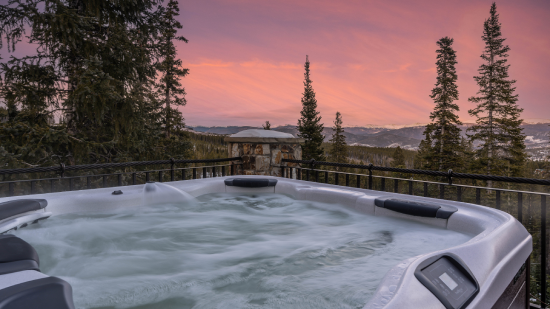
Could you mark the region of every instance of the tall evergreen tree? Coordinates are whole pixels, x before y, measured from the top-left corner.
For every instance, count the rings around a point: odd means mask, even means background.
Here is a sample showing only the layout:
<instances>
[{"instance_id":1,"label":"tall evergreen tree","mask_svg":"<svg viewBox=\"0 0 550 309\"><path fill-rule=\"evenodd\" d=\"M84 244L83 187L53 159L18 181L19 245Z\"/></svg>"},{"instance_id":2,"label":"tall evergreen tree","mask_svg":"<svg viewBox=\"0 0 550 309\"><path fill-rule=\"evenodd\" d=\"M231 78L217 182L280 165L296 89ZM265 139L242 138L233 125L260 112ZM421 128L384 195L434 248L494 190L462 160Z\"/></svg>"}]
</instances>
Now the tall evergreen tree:
<instances>
[{"instance_id":1,"label":"tall evergreen tree","mask_svg":"<svg viewBox=\"0 0 550 309\"><path fill-rule=\"evenodd\" d=\"M302 106L301 117L298 121L298 136L305 139L305 142L302 148L304 160L308 160L313 159L317 161L324 161L324 153L321 146L324 139L324 135L322 135L323 125L320 121L322 119L317 110L317 101L315 97L315 93L312 87L312 82L310 78L310 63L307 55L306 57L304 79L304 92L301 100Z\"/></svg>"},{"instance_id":2,"label":"tall evergreen tree","mask_svg":"<svg viewBox=\"0 0 550 309\"><path fill-rule=\"evenodd\" d=\"M457 62L456 59L456 54L452 47L453 39L445 37L436 42L439 47L437 51L437 80L430 96L436 105L433 112L429 115L432 121L430 130L432 135L433 151L432 159L437 161L438 170L458 169L461 165L461 150L460 129L458 126L462 124L455 113L459 111L458 105L454 101L458 100L458 92L456 83L457 77L455 66Z\"/></svg>"},{"instance_id":3,"label":"tall evergreen tree","mask_svg":"<svg viewBox=\"0 0 550 309\"><path fill-rule=\"evenodd\" d=\"M266 121L265 124L262 125L264 130L271 130L271 125L269 121Z\"/></svg>"},{"instance_id":4,"label":"tall evergreen tree","mask_svg":"<svg viewBox=\"0 0 550 309\"><path fill-rule=\"evenodd\" d=\"M472 133L470 137L472 141L481 141L481 145L476 152L480 165L485 166L485 173L489 175L494 174L499 175L520 176L526 157L524 141L525 137L522 132L520 115L523 110L517 106L518 95L514 94L515 89L513 85L517 81L509 79L507 59L510 48L502 43L506 40L501 35L501 25L496 9L497 4L493 3L490 10L490 16L484 23L484 33L482 38L485 42L485 49L481 56L484 62L478 70L479 76L474 77L479 86L478 96L470 97L469 101L479 104L474 109L469 110L469 114L477 118L476 124L469 129ZM493 185L489 181L488 186Z\"/></svg>"},{"instance_id":5,"label":"tall evergreen tree","mask_svg":"<svg viewBox=\"0 0 550 309\"><path fill-rule=\"evenodd\" d=\"M178 41L189 42L184 36L177 36L177 30L182 28L181 23L175 19L179 14L178 1L174 0L170 0L165 10L161 14L160 26L162 27L159 48L159 52L162 60L158 65L158 69L162 76L158 87L161 97L165 104L165 111L164 109L166 137L170 139L171 131L174 127L182 126L183 117L177 107L186 105L185 90L181 84L180 79L188 75L189 70L182 67L182 61L178 59L174 41Z\"/></svg>"},{"instance_id":6,"label":"tall evergreen tree","mask_svg":"<svg viewBox=\"0 0 550 309\"><path fill-rule=\"evenodd\" d=\"M346 163L348 160L348 151L346 141L346 137L344 134L343 136L344 130L342 127L342 118L340 112L336 112L336 118L334 122L334 127L332 128L333 132L332 138L330 140L331 144L329 152L329 161L331 162Z\"/></svg>"}]
</instances>

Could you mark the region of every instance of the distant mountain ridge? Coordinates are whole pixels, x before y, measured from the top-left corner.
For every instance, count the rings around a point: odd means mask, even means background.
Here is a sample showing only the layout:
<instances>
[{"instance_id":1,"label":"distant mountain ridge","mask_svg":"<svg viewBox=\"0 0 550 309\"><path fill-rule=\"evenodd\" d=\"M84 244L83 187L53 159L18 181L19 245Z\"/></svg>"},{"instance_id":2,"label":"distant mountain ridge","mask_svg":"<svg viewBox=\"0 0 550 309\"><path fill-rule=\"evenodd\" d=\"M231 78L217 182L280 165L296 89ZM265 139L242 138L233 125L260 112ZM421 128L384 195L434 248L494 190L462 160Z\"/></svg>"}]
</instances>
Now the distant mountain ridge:
<instances>
[{"instance_id":1,"label":"distant mountain ridge","mask_svg":"<svg viewBox=\"0 0 550 309\"><path fill-rule=\"evenodd\" d=\"M394 125L382 126L346 127L344 129L347 143L351 145L360 145L374 147L395 147L399 146L406 149L416 150L424 137L423 134L425 128L425 124L417 124L409 126L400 126ZM547 147L549 144L550 120L540 119L525 120L521 126L524 133L527 137L525 142L528 149ZM200 126L191 127L194 131L214 134L227 135L234 134L247 129L262 129L261 127L243 126L211 127ZM296 126L290 125L273 127L273 130L290 133L296 136L298 132ZM332 128L326 127L323 132L325 136L325 143L330 141L332 134ZM463 136L465 136L467 128L474 124L466 123L461 126Z\"/></svg>"}]
</instances>

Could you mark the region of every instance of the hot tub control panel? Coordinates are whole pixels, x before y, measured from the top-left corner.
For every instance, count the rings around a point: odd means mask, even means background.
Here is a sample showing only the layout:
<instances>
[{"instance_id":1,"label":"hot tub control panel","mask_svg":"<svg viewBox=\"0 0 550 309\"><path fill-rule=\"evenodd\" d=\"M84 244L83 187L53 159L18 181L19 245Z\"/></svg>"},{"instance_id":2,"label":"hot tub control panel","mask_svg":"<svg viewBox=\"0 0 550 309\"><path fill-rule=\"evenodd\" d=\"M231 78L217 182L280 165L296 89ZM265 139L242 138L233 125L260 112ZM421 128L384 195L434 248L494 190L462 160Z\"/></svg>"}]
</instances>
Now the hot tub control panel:
<instances>
[{"instance_id":1,"label":"hot tub control panel","mask_svg":"<svg viewBox=\"0 0 550 309\"><path fill-rule=\"evenodd\" d=\"M479 284L471 272L461 259L453 254L448 253L429 258L422 262L417 268L415 272L416 278L441 301L444 306L448 309L458 309L465 308L473 299L479 291Z\"/></svg>"}]
</instances>

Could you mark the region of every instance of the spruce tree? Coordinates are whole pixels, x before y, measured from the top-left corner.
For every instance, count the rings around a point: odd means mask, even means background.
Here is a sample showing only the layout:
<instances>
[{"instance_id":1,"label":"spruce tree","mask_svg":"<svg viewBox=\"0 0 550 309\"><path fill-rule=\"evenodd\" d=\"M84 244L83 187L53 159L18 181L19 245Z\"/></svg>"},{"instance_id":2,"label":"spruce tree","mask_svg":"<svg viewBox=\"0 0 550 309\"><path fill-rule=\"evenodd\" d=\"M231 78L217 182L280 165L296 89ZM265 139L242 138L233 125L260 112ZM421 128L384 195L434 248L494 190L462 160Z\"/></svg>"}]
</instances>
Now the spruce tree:
<instances>
[{"instance_id":1,"label":"spruce tree","mask_svg":"<svg viewBox=\"0 0 550 309\"><path fill-rule=\"evenodd\" d=\"M313 159L317 161L324 161L324 153L322 147L322 143L325 137L322 135L323 125L320 121L322 119L317 110L317 101L315 97L315 93L312 87L312 81L310 78L310 63L307 55L306 57L304 79L304 92L301 100L302 106L301 117L298 121L298 136L305 139L305 142L302 147L303 157L304 160L309 160Z\"/></svg>"},{"instance_id":2,"label":"spruce tree","mask_svg":"<svg viewBox=\"0 0 550 309\"><path fill-rule=\"evenodd\" d=\"M429 123L423 133L425 137L420 143L419 148L414 160L414 167L418 169L427 169L429 170L436 169L437 160L434 159L435 152L435 148L432 141L433 130L433 126Z\"/></svg>"},{"instance_id":3,"label":"spruce tree","mask_svg":"<svg viewBox=\"0 0 550 309\"><path fill-rule=\"evenodd\" d=\"M266 121L265 124L262 125L264 130L271 130L271 125L269 121Z\"/></svg>"},{"instance_id":4,"label":"spruce tree","mask_svg":"<svg viewBox=\"0 0 550 309\"><path fill-rule=\"evenodd\" d=\"M5 41L9 52L13 50L26 31L28 40L37 46L36 53L23 57L12 57L0 65L0 99L7 103L9 110L9 122L0 123L0 137L7 152L17 156L23 164L47 165L58 164L50 158L59 158L67 164L98 163L111 161L144 160L184 155L188 146L184 141L174 144L167 144L163 139L162 103L159 99L155 83L158 76L156 64L161 58L162 32L167 27L161 23L163 8L154 0L87 1L83 0L37 1L14 0L0 6L0 49ZM52 123L52 114L63 121L57 124Z\"/></svg>"},{"instance_id":5,"label":"spruce tree","mask_svg":"<svg viewBox=\"0 0 550 309\"><path fill-rule=\"evenodd\" d=\"M342 127L342 118L340 113L336 111L336 118L334 122L334 127L332 128L333 132L332 137L330 140L331 144L329 152L329 162L346 163L348 160L348 150L346 142L346 138L343 134L344 130Z\"/></svg>"},{"instance_id":6,"label":"spruce tree","mask_svg":"<svg viewBox=\"0 0 550 309\"><path fill-rule=\"evenodd\" d=\"M437 161L437 169L441 171L461 167L461 146L460 129L458 126L462 124L455 113L459 111L458 105L454 101L458 100L458 92L456 83L457 77L455 66L456 62L456 54L452 47L453 39L445 37L436 42L439 47L437 51L437 80L430 96L436 105L433 112L429 115L432 122L430 125L431 137L433 146L432 153L433 151L432 160Z\"/></svg>"},{"instance_id":7,"label":"spruce tree","mask_svg":"<svg viewBox=\"0 0 550 309\"><path fill-rule=\"evenodd\" d=\"M401 168L406 168L405 157L402 149L399 145L395 150L392 156L392 160L391 165L392 167Z\"/></svg>"},{"instance_id":8,"label":"spruce tree","mask_svg":"<svg viewBox=\"0 0 550 309\"><path fill-rule=\"evenodd\" d=\"M496 9L497 4L493 3L490 10L490 16L484 23L484 33L482 37L485 43L485 49L481 56L484 62L478 70L479 76L474 77L479 87L478 95L468 98L470 102L478 103L476 107L468 113L477 118L476 124L469 129L471 142L480 140L481 144L476 152L480 165L485 167L484 172L489 175L499 175L520 176L526 157L524 141L525 137L522 132L520 115L523 110L517 106L518 95L514 94L515 89L513 85L517 81L509 79L507 59L510 48L503 44L505 40L501 33L501 25ZM488 187L493 184L489 180Z\"/></svg>"},{"instance_id":9,"label":"spruce tree","mask_svg":"<svg viewBox=\"0 0 550 309\"><path fill-rule=\"evenodd\" d=\"M162 99L165 103L164 109L166 137L170 138L172 128L182 125L183 117L177 107L186 105L185 95L185 91L179 80L189 74L189 70L182 67L182 60L178 59L174 41L178 41L189 42L184 36L177 36L177 30L182 28L181 23L175 19L179 14L178 1L170 0L167 5L166 9L162 11L161 16L160 24L162 28L161 33L159 48L160 55L162 60L157 66L159 71L162 75L158 88Z\"/></svg>"}]
</instances>

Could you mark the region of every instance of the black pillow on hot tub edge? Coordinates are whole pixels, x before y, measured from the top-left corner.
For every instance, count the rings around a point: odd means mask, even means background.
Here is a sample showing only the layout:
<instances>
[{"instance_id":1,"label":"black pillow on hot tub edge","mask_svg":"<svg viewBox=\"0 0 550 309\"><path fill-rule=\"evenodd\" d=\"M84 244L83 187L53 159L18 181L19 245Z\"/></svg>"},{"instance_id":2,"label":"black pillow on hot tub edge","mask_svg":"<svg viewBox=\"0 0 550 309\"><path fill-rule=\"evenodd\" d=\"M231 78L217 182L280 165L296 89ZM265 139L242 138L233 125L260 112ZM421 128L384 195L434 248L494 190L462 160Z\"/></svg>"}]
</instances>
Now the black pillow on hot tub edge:
<instances>
[{"instance_id":1,"label":"black pillow on hot tub edge","mask_svg":"<svg viewBox=\"0 0 550 309\"><path fill-rule=\"evenodd\" d=\"M0 220L1 220L20 214L31 211L39 210L44 208L48 205L47 200L43 199L18 199L0 203Z\"/></svg>"},{"instance_id":2,"label":"black pillow on hot tub edge","mask_svg":"<svg viewBox=\"0 0 550 309\"><path fill-rule=\"evenodd\" d=\"M27 260L32 260L36 262L37 266L39 265L39 258L37 253L35 249L29 244L23 240L11 234L5 235L0 235L0 264L5 263Z\"/></svg>"},{"instance_id":3,"label":"black pillow on hot tub edge","mask_svg":"<svg viewBox=\"0 0 550 309\"><path fill-rule=\"evenodd\" d=\"M0 309L74 309L74 305L72 297L72 288L69 283L61 279L54 277L45 278L29 281L8 287L4 289L0 290Z\"/></svg>"},{"instance_id":4,"label":"black pillow on hot tub edge","mask_svg":"<svg viewBox=\"0 0 550 309\"><path fill-rule=\"evenodd\" d=\"M267 187L276 186L277 182L277 179L261 178L230 178L232 179L228 179L224 180L225 185L228 186L245 187L250 188Z\"/></svg>"}]
</instances>

